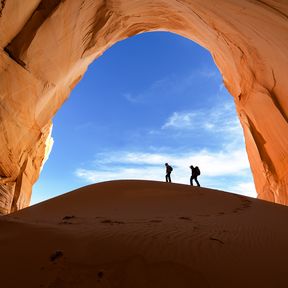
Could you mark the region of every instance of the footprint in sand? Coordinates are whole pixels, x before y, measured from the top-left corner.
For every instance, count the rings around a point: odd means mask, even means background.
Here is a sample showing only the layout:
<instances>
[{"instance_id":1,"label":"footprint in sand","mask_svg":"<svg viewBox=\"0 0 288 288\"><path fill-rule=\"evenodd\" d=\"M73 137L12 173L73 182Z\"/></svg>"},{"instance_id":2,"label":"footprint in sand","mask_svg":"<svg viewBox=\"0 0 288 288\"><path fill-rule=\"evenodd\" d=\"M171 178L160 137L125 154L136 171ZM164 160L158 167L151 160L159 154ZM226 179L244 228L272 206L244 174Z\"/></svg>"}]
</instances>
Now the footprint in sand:
<instances>
[{"instance_id":1,"label":"footprint in sand","mask_svg":"<svg viewBox=\"0 0 288 288\"><path fill-rule=\"evenodd\" d=\"M121 221L115 221L108 219L104 219L106 220L102 220L101 223L104 224L111 224L109 225L118 224L125 224L125 222Z\"/></svg>"},{"instance_id":2,"label":"footprint in sand","mask_svg":"<svg viewBox=\"0 0 288 288\"><path fill-rule=\"evenodd\" d=\"M251 207L252 203L253 202L248 199L240 195L235 196L239 199L240 199L241 203L240 207L235 208L232 212L234 213L238 213L242 211L244 211L249 208Z\"/></svg>"},{"instance_id":3,"label":"footprint in sand","mask_svg":"<svg viewBox=\"0 0 288 288\"><path fill-rule=\"evenodd\" d=\"M64 253L63 255L63 251L59 250L57 250L51 254L50 259L51 262L54 262L60 258L63 257Z\"/></svg>"},{"instance_id":4,"label":"footprint in sand","mask_svg":"<svg viewBox=\"0 0 288 288\"><path fill-rule=\"evenodd\" d=\"M209 240L215 241L223 245L224 245L224 242L223 241L219 239L214 237L210 237Z\"/></svg>"},{"instance_id":5,"label":"footprint in sand","mask_svg":"<svg viewBox=\"0 0 288 288\"><path fill-rule=\"evenodd\" d=\"M220 212L218 213L216 214L218 215L225 215L225 212Z\"/></svg>"},{"instance_id":6,"label":"footprint in sand","mask_svg":"<svg viewBox=\"0 0 288 288\"><path fill-rule=\"evenodd\" d=\"M192 218L183 216L178 218L181 220L191 221L191 219Z\"/></svg>"},{"instance_id":7,"label":"footprint in sand","mask_svg":"<svg viewBox=\"0 0 288 288\"><path fill-rule=\"evenodd\" d=\"M72 224L74 223L68 220L71 220L77 218L73 215L68 215L63 217L61 222L58 223L61 224Z\"/></svg>"},{"instance_id":8,"label":"footprint in sand","mask_svg":"<svg viewBox=\"0 0 288 288\"><path fill-rule=\"evenodd\" d=\"M98 277L97 281L100 282L104 276L104 272L103 271L99 271L97 274L97 279Z\"/></svg>"},{"instance_id":9,"label":"footprint in sand","mask_svg":"<svg viewBox=\"0 0 288 288\"><path fill-rule=\"evenodd\" d=\"M63 221L75 218L75 216L73 215L69 216L64 216L62 219Z\"/></svg>"},{"instance_id":10,"label":"footprint in sand","mask_svg":"<svg viewBox=\"0 0 288 288\"><path fill-rule=\"evenodd\" d=\"M161 223L163 221L161 220L151 220L148 222L153 223Z\"/></svg>"}]
</instances>

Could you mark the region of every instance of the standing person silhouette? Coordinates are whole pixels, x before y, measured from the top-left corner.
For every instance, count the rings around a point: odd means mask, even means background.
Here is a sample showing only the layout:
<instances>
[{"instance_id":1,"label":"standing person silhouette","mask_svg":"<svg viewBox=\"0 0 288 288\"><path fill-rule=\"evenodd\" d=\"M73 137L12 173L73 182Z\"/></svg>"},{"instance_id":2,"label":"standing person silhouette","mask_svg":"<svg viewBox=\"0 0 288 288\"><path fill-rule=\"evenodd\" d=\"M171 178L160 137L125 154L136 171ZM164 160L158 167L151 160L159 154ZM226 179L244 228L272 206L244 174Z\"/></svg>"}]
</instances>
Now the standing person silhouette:
<instances>
[{"instance_id":1,"label":"standing person silhouette","mask_svg":"<svg viewBox=\"0 0 288 288\"><path fill-rule=\"evenodd\" d=\"M198 166L195 167L192 165L190 166L191 170L190 185L194 186L193 185L193 181L194 179L198 187L199 186L200 188L200 185L197 179L197 178L200 174L200 170Z\"/></svg>"},{"instance_id":2,"label":"standing person silhouette","mask_svg":"<svg viewBox=\"0 0 288 288\"><path fill-rule=\"evenodd\" d=\"M172 183L171 182L171 175L170 177L172 170L173 172L173 168L167 163L165 163L166 169L166 174L165 179L166 177L166 182Z\"/></svg>"}]
</instances>

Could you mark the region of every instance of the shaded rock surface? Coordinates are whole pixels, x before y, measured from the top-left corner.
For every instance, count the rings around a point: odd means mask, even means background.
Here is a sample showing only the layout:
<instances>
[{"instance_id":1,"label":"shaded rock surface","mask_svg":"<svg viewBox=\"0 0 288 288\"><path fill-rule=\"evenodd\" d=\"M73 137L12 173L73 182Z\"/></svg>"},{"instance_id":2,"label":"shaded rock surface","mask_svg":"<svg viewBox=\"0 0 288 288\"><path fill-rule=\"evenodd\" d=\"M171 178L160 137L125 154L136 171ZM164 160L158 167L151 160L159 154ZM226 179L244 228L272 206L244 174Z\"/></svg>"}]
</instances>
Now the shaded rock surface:
<instances>
[{"instance_id":1,"label":"shaded rock surface","mask_svg":"<svg viewBox=\"0 0 288 288\"><path fill-rule=\"evenodd\" d=\"M223 77L224 83L234 98L237 110L244 132L247 150L259 198L288 205L288 100L287 70L288 64L288 4L286 0L239 1L229 0L165 0L104 0L100 1L82 0L65 1L55 0L3 0L0 5L0 119L0 213L4 214L28 206L30 201L32 186L37 179L44 161L51 149L51 119L67 98L73 88L81 79L89 65L114 43L136 34L156 30L171 31L195 41L210 51Z\"/></svg>"}]
</instances>

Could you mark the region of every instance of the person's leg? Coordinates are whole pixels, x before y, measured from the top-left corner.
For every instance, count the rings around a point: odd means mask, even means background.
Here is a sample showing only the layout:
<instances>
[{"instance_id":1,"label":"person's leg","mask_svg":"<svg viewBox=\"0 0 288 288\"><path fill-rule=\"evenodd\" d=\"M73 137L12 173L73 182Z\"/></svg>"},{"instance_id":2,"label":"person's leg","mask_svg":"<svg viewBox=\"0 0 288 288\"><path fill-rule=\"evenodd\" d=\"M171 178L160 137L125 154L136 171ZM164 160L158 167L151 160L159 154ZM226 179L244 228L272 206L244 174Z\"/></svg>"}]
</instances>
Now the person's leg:
<instances>
[{"instance_id":1,"label":"person's leg","mask_svg":"<svg viewBox=\"0 0 288 288\"><path fill-rule=\"evenodd\" d=\"M190 180L190 185L194 186L193 185L193 179L191 175Z\"/></svg>"},{"instance_id":2,"label":"person's leg","mask_svg":"<svg viewBox=\"0 0 288 288\"><path fill-rule=\"evenodd\" d=\"M168 175L167 173L165 177L166 181L167 183L168 181Z\"/></svg>"},{"instance_id":3,"label":"person's leg","mask_svg":"<svg viewBox=\"0 0 288 288\"><path fill-rule=\"evenodd\" d=\"M170 183L171 181L171 175L170 177L171 173L168 173L167 176L167 180L169 181L166 181Z\"/></svg>"},{"instance_id":4,"label":"person's leg","mask_svg":"<svg viewBox=\"0 0 288 288\"><path fill-rule=\"evenodd\" d=\"M197 175L195 178L195 182L198 184L196 185L200 187L200 185L197 179Z\"/></svg>"}]
</instances>

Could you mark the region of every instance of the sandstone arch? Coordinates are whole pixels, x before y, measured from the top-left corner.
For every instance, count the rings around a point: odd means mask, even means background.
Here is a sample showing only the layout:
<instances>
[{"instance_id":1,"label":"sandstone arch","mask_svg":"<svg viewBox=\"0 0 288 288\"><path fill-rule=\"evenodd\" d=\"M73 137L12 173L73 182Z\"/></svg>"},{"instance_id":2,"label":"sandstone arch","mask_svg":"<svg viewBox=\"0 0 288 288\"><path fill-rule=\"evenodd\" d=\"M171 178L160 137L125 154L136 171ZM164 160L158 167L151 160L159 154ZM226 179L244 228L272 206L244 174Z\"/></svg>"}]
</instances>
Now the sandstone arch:
<instances>
[{"instance_id":1,"label":"sandstone arch","mask_svg":"<svg viewBox=\"0 0 288 288\"><path fill-rule=\"evenodd\" d=\"M1 119L0 142L0 213L8 213L29 205L32 185L38 178L43 161L50 147L51 118L57 111L86 71L88 65L116 42L141 32L160 30L173 32L191 39L209 50L223 76L225 85L233 96L244 132L247 150L258 194L260 198L288 205L288 102L287 98L288 90L287 76L288 58L288 4L286 0L163 0L32 0L28 1L16 0L3 0L0 5L0 95L1 99L0 114Z\"/></svg>"}]
</instances>

